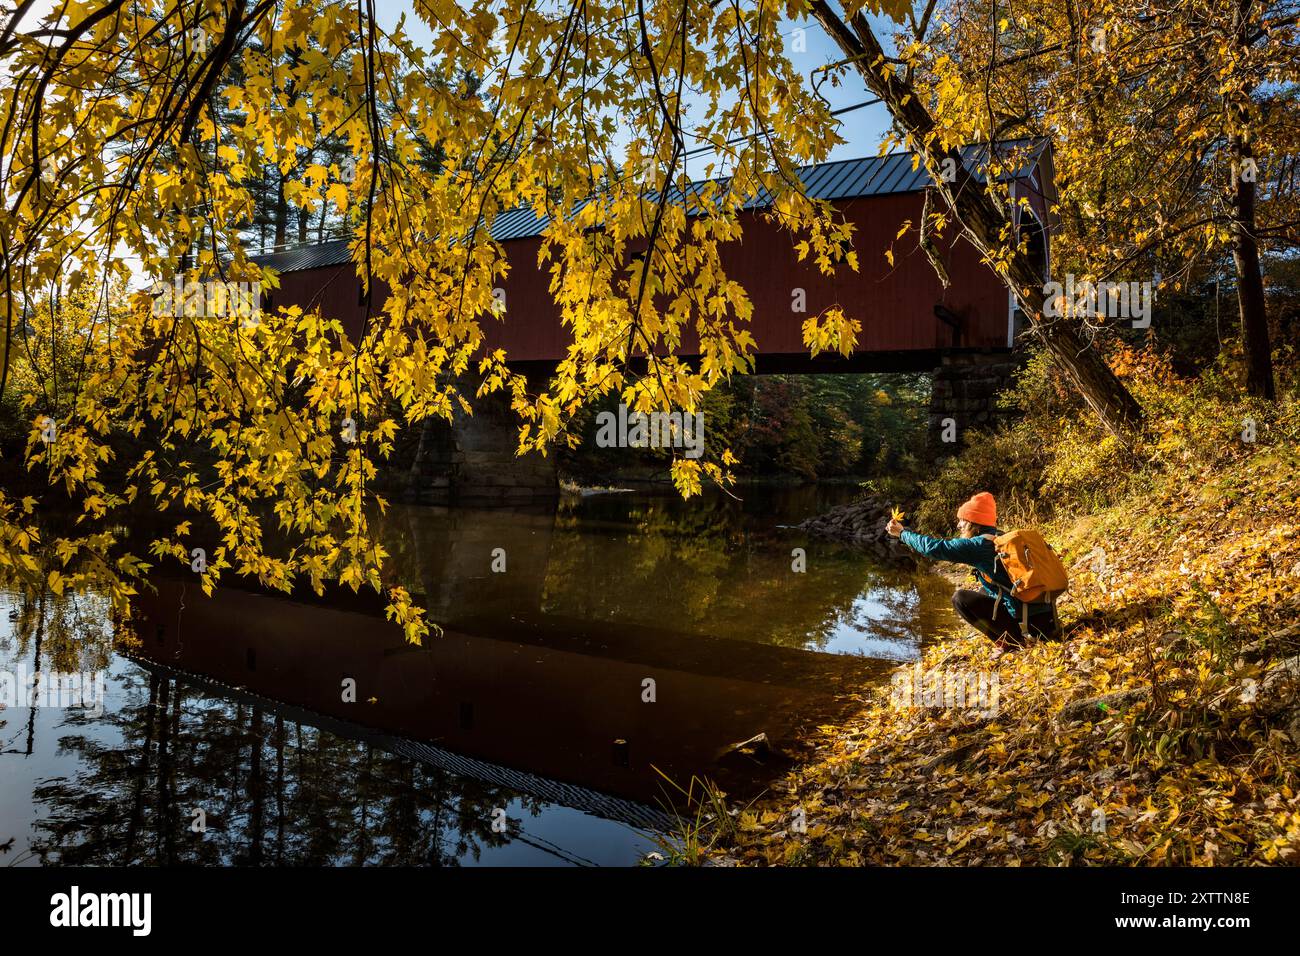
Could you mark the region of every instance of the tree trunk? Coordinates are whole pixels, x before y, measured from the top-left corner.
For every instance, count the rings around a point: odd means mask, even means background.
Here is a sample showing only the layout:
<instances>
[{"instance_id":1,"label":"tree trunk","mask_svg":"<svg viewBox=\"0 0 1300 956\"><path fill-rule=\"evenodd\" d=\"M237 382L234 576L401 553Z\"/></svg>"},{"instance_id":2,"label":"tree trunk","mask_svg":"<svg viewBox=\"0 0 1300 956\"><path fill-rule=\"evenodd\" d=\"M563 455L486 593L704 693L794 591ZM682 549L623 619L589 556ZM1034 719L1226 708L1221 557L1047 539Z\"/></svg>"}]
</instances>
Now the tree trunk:
<instances>
[{"instance_id":1,"label":"tree trunk","mask_svg":"<svg viewBox=\"0 0 1300 956\"><path fill-rule=\"evenodd\" d=\"M1234 135L1231 140L1234 157L1232 211L1233 253L1240 319L1247 362L1247 391L1252 395L1273 400L1275 395L1270 342L1258 245L1255 235L1255 183L1242 175L1244 163L1251 159L1250 148L1240 135Z\"/></svg>"},{"instance_id":2,"label":"tree trunk","mask_svg":"<svg viewBox=\"0 0 1300 956\"><path fill-rule=\"evenodd\" d=\"M931 169L944 168L944 160L951 160L956 172L955 181L934 184L947 202L964 235L982 254L988 256L1000 246L1002 233L1011 234L1008 217L967 170L957 150L944 150L937 140L934 121L913 90L891 70L881 71L884 53L865 16L859 13L850 18L851 27L823 0L812 0L812 13L858 69L869 88L884 101L895 121L909 135L912 147L923 153ZM1125 442L1130 431L1141 419L1141 408L1094 347L1082 338L1078 328L1066 320L1045 318L1043 279L1025 253L1016 249L1002 278L1051 354L1108 431Z\"/></svg>"},{"instance_id":3,"label":"tree trunk","mask_svg":"<svg viewBox=\"0 0 1300 956\"><path fill-rule=\"evenodd\" d=\"M285 174L277 168L277 189L275 211L274 247L277 252L284 248L287 236L288 212L287 201L285 193Z\"/></svg>"},{"instance_id":4,"label":"tree trunk","mask_svg":"<svg viewBox=\"0 0 1300 956\"><path fill-rule=\"evenodd\" d=\"M1234 98L1229 110L1235 127L1229 138L1232 161L1231 219L1233 236L1233 258L1236 276L1240 320L1247 363L1247 391L1252 395L1270 400L1276 398L1258 243L1256 237L1256 168L1251 145L1246 136L1248 92L1243 91ZM1248 30L1251 0L1239 0L1234 33L1238 44L1244 48L1249 45Z\"/></svg>"}]
</instances>

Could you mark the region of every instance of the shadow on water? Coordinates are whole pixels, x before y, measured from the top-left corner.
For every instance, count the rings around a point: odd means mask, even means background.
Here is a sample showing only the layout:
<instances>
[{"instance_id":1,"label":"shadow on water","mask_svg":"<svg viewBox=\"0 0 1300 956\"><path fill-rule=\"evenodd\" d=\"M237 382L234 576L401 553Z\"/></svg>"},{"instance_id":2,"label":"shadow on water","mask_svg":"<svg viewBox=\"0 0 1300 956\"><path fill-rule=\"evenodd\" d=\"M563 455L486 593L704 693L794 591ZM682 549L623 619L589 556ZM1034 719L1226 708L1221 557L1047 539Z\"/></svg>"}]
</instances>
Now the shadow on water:
<instances>
[{"instance_id":1,"label":"shadow on water","mask_svg":"<svg viewBox=\"0 0 1300 956\"><path fill-rule=\"evenodd\" d=\"M13 604L9 632L0 643L0 668L107 672L105 710L11 707L0 713L0 844L43 863L463 864L484 863L630 863L653 845L642 832L662 822L660 770L677 781L707 775L741 798L758 792L782 766L719 757L728 745L764 732L779 752L814 725L832 718L895 661L911 659L946 607L947 588L940 579L877 566L851 549L808 539L784 526L829 506L831 491L811 489L681 501L672 495L626 494L565 498L556 510L518 512L395 507L383 519L382 535L393 557L394 581L408 587L446 631L416 648L385 618L382 599L360 595L271 594L228 584L206 599L193 578L160 574L134 608L134 646L114 654L107 611L92 595L53 600L41 608ZM793 548L806 549L807 571L793 571Z\"/></svg>"}]
</instances>

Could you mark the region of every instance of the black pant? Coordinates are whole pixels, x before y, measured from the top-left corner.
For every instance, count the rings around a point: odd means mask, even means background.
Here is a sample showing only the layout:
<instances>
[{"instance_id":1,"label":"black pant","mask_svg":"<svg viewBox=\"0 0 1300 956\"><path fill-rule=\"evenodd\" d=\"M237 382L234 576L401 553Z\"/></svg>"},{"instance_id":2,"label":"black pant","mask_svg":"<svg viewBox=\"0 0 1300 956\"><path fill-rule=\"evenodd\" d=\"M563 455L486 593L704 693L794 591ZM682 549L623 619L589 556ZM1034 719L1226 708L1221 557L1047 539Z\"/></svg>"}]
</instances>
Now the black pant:
<instances>
[{"instance_id":1,"label":"black pant","mask_svg":"<svg viewBox=\"0 0 1300 956\"><path fill-rule=\"evenodd\" d=\"M1019 621L1012 617L1000 598L993 597L982 591L959 589L954 593L952 601L954 609L962 619L992 640L1016 644L1021 642L1023 638ZM1046 639L1054 636L1056 628L1054 614L1049 610L1038 613L1031 613L1028 621L1030 636L1039 639Z\"/></svg>"}]
</instances>

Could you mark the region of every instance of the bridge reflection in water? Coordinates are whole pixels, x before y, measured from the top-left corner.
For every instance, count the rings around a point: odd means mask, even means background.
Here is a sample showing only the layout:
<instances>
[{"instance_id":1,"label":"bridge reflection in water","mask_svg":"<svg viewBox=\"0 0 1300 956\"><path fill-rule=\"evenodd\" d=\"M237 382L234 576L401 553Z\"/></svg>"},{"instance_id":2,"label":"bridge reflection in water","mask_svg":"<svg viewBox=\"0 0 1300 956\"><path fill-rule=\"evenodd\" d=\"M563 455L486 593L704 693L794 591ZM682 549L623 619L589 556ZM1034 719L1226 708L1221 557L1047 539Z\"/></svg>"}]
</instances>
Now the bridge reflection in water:
<instances>
[{"instance_id":1,"label":"bridge reflection in water","mask_svg":"<svg viewBox=\"0 0 1300 956\"><path fill-rule=\"evenodd\" d=\"M871 567L853 552L796 538L776 527L777 512L740 514L734 504L687 505L668 499L621 497L568 503L557 512L396 510L385 519L384 535L399 576L446 631L416 648L384 617L382 600L359 594L281 595L226 585L206 599L192 578L158 578L157 592L138 598L132 659L142 669L136 703L115 714L136 750L107 758L135 782L120 788L87 771L79 782L121 803L114 851L97 855L81 835L87 861L234 859L243 862L468 862L490 849L512 844L568 862L611 862L592 847L613 847L613 860L630 863L649 843L631 831L664 823L665 775L682 783L706 774L736 796L756 793L782 765L722 753L728 745L763 732L778 750L791 747L800 732L843 711L855 694L897 660L912 657L943 605L943 583ZM198 806L224 840L192 840L185 824ZM55 786L44 796L60 806L59 819L83 801ZM790 572L790 548L808 547L809 573ZM855 633L859 654L829 654L816 648L843 645ZM502 807L511 821L505 833L493 828Z\"/></svg>"}]
</instances>

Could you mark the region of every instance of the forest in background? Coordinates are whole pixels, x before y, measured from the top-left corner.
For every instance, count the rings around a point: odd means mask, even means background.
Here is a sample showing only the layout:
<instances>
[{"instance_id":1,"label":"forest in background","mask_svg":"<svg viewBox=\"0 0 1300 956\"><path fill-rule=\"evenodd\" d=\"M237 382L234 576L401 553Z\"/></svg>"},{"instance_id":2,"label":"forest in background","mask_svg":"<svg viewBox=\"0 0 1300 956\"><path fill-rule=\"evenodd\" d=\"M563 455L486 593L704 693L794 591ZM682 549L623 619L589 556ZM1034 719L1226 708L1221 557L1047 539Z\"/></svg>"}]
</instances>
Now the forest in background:
<instances>
[{"instance_id":1,"label":"forest in background","mask_svg":"<svg viewBox=\"0 0 1300 956\"><path fill-rule=\"evenodd\" d=\"M761 375L740 376L708 393L703 403L705 440L729 446L740 459L736 474L745 478L802 481L857 479L906 479L917 474L926 456L930 384L928 374L863 374ZM589 437L596 433L596 415L618 407L613 396L585 412L576 426L587 439L575 449L560 452L562 470L577 483L597 483L637 477L667 480L672 449L599 448Z\"/></svg>"}]
</instances>

